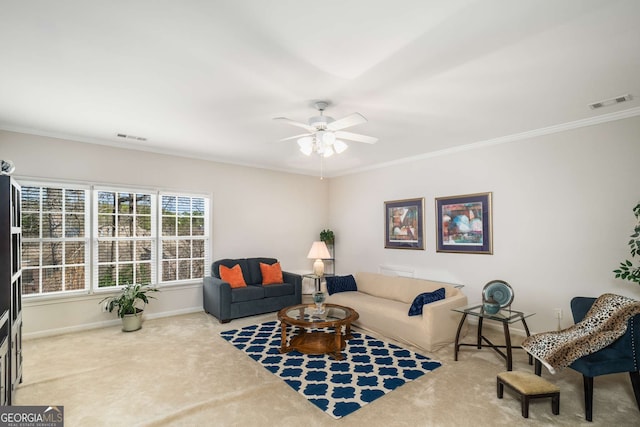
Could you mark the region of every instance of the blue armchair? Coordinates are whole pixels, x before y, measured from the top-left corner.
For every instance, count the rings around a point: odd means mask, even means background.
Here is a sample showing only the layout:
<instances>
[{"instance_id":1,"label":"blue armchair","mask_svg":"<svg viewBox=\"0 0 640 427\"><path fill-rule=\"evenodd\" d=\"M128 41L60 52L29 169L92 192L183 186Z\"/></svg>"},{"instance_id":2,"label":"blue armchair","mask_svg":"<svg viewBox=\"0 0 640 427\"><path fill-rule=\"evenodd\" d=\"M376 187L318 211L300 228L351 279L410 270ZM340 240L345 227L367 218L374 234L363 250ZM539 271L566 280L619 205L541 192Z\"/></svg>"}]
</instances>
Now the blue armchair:
<instances>
[{"instance_id":1,"label":"blue armchair","mask_svg":"<svg viewBox=\"0 0 640 427\"><path fill-rule=\"evenodd\" d=\"M607 347L595 353L583 357L573 362L569 367L583 374L585 406L585 417L587 421L592 421L593 400L593 379L597 376L616 373L629 372L637 404L640 411L640 315L635 315L629 321L627 331L622 337ZM575 324L581 321L597 298L576 297L571 300L571 308Z\"/></svg>"}]
</instances>

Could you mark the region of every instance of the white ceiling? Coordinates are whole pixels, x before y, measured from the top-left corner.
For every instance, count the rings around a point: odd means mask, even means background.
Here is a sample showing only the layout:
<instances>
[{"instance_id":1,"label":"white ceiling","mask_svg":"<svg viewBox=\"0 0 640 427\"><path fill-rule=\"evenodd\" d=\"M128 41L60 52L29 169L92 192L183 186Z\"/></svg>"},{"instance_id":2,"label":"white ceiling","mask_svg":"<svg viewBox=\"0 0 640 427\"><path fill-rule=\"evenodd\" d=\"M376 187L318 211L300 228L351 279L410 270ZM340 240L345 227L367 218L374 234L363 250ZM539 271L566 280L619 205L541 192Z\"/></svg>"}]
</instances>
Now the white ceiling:
<instances>
[{"instance_id":1,"label":"white ceiling","mask_svg":"<svg viewBox=\"0 0 640 427\"><path fill-rule=\"evenodd\" d=\"M301 129L271 120L279 115L303 122L316 113L312 107L313 100L330 100L326 114L337 119L358 111L370 121L347 130L380 138L375 146L350 141L348 150L324 161L325 176L334 176L406 159L475 144L513 139L521 135L640 113L640 1L592 0L300 0L172 1L0 0L0 128L4 129L314 175L320 171L320 157L300 154L295 141L277 142L282 138L302 133ZM634 97L633 101L591 111L589 103L629 93ZM143 142L116 137L117 132L148 138Z\"/></svg>"}]
</instances>

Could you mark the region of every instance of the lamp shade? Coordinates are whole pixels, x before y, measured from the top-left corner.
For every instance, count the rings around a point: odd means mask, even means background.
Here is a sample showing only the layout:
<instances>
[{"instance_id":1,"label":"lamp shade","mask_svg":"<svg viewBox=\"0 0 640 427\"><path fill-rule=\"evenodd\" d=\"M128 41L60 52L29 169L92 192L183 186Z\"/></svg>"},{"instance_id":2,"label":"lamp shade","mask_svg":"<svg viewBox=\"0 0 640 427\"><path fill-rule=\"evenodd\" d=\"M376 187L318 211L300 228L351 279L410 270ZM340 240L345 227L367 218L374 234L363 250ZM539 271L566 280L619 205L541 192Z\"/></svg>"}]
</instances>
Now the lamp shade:
<instances>
[{"instance_id":1,"label":"lamp shade","mask_svg":"<svg viewBox=\"0 0 640 427\"><path fill-rule=\"evenodd\" d=\"M334 154L334 150L333 150L332 146L326 146L328 147L324 147L323 156L324 157L326 158L329 157Z\"/></svg>"},{"instance_id":2,"label":"lamp shade","mask_svg":"<svg viewBox=\"0 0 640 427\"><path fill-rule=\"evenodd\" d=\"M327 146L331 145L335 142L336 138L334 133L329 131L324 131L326 132L322 132L321 139L322 143Z\"/></svg>"},{"instance_id":3,"label":"lamp shade","mask_svg":"<svg viewBox=\"0 0 640 427\"><path fill-rule=\"evenodd\" d=\"M326 245L324 241L314 241L310 250L306 258L313 259L327 259L331 258L331 256Z\"/></svg>"},{"instance_id":4,"label":"lamp shade","mask_svg":"<svg viewBox=\"0 0 640 427\"><path fill-rule=\"evenodd\" d=\"M336 140L333 144L333 149L334 147L335 152L339 154L345 151L348 147L348 145L344 142L340 140Z\"/></svg>"}]
</instances>

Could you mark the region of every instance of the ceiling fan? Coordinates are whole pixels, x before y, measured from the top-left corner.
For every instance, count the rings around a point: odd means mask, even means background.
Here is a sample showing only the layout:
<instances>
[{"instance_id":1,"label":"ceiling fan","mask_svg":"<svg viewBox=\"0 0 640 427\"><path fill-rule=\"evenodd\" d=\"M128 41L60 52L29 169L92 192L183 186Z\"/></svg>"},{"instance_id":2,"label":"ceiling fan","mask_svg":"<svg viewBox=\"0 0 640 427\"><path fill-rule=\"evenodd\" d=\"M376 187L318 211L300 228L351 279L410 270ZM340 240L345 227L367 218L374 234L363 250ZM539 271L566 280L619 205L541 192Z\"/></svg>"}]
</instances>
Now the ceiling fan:
<instances>
[{"instance_id":1,"label":"ceiling fan","mask_svg":"<svg viewBox=\"0 0 640 427\"><path fill-rule=\"evenodd\" d=\"M324 116L323 113L329 103L325 101L319 101L314 103L314 107L319 111L320 115L312 117L308 120L308 124L296 121L283 117L274 118L274 120L282 121L292 125L300 127L308 131L306 133L282 139L280 141L296 140L300 148L301 152L308 156L315 152L323 157L328 157L336 153L341 153L349 147L343 140L353 141L371 144L376 143L378 139L374 137L343 131L343 129L363 123L367 122L367 119L359 113L353 113L341 119L336 120L329 116Z\"/></svg>"}]
</instances>

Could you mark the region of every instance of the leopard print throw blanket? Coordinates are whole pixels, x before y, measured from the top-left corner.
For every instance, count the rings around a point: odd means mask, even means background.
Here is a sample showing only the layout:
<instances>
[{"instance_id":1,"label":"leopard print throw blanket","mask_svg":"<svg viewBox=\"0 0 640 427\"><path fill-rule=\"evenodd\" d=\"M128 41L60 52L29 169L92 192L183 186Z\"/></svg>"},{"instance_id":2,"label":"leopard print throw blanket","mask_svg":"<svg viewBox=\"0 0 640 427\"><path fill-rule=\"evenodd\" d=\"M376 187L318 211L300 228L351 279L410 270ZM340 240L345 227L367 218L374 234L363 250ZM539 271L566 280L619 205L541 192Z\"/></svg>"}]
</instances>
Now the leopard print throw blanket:
<instances>
[{"instance_id":1,"label":"leopard print throw blanket","mask_svg":"<svg viewBox=\"0 0 640 427\"><path fill-rule=\"evenodd\" d=\"M568 366L574 361L586 355L594 353L614 342L626 332L628 321L633 315L640 314L640 302L623 296L608 293L600 296L594 303L581 322L561 331L535 334L525 339L522 344L522 348L545 365L551 373L555 374L557 370Z\"/></svg>"}]
</instances>

